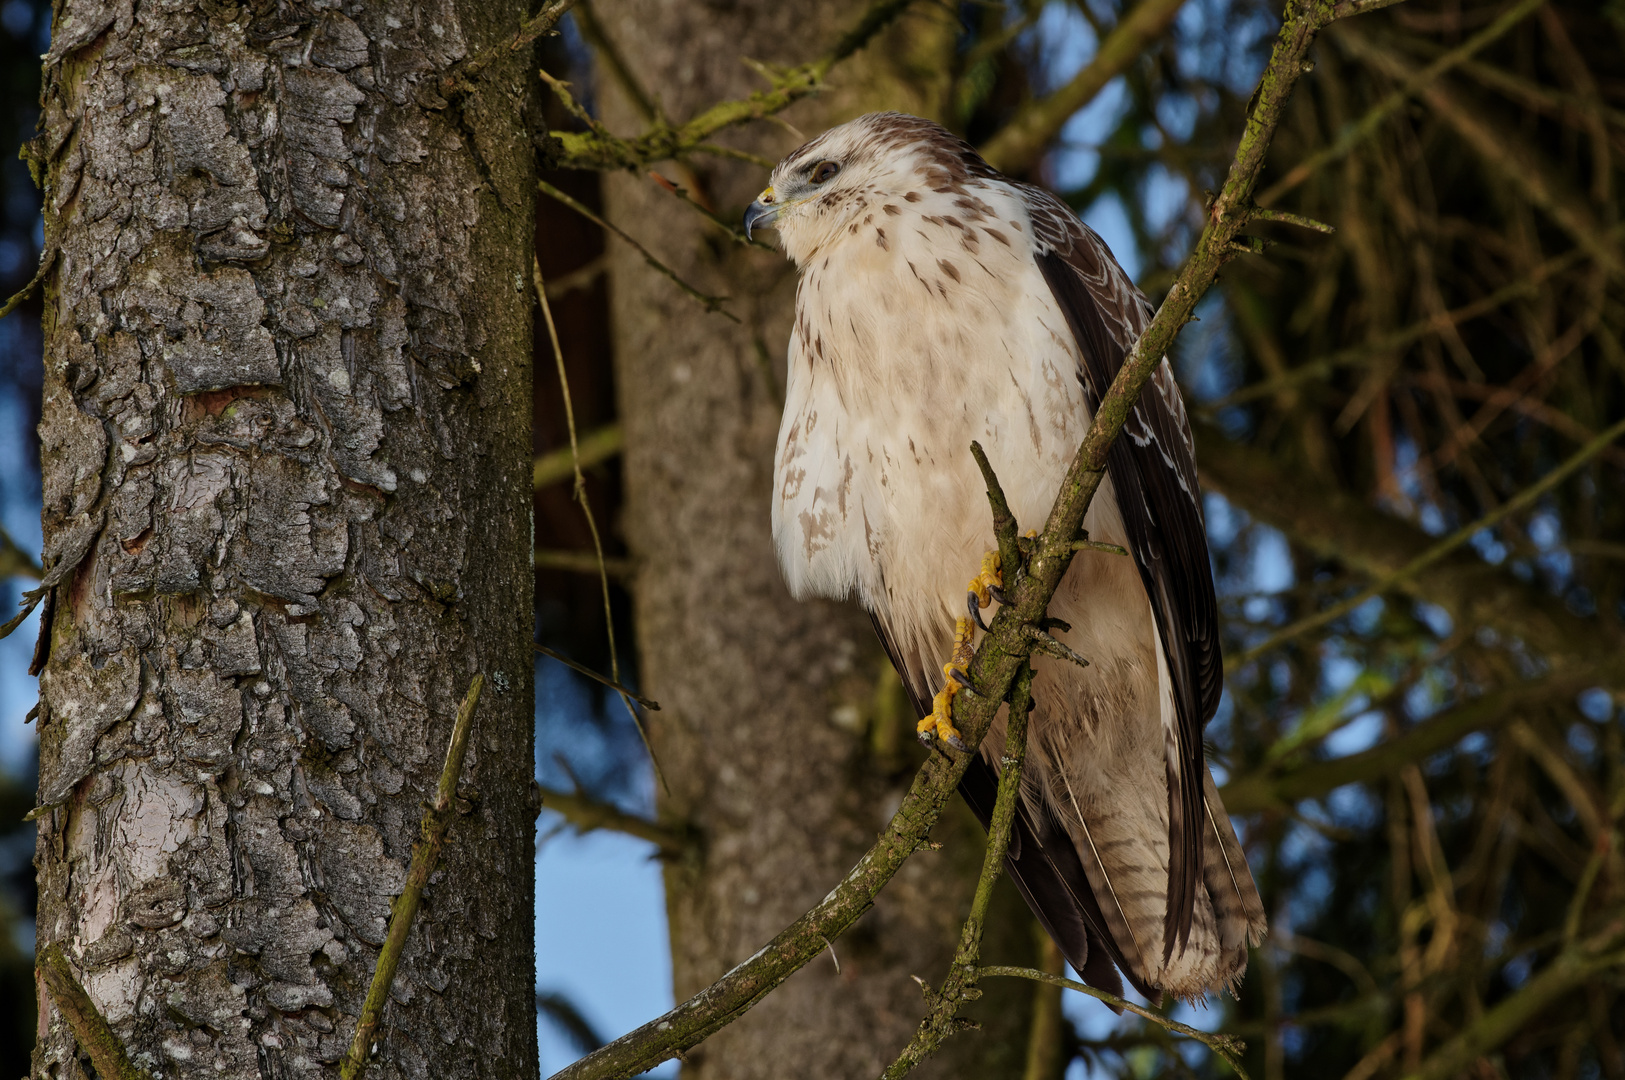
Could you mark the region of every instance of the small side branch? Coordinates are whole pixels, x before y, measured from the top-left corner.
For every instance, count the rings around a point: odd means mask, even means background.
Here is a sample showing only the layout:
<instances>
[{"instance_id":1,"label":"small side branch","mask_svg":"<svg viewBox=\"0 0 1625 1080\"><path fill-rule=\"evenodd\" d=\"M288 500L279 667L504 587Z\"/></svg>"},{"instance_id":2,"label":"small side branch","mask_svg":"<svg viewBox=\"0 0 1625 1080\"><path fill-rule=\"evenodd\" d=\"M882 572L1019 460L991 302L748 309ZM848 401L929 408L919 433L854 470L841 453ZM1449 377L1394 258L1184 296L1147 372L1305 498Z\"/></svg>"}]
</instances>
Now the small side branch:
<instances>
[{"instance_id":1,"label":"small side branch","mask_svg":"<svg viewBox=\"0 0 1625 1080\"><path fill-rule=\"evenodd\" d=\"M659 711L660 705L651 699L639 695L618 682L591 669L552 649L537 643L533 642L534 651L557 661L585 676L635 701L650 711Z\"/></svg>"},{"instance_id":2,"label":"small side branch","mask_svg":"<svg viewBox=\"0 0 1625 1080\"><path fill-rule=\"evenodd\" d=\"M543 806L562 815L579 833L605 829L630 835L654 844L667 856L681 856L693 848L694 837L689 830L668 827L622 810L610 804L593 799L579 792L568 792L542 787L540 791Z\"/></svg>"},{"instance_id":3,"label":"small side branch","mask_svg":"<svg viewBox=\"0 0 1625 1080\"><path fill-rule=\"evenodd\" d=\"M408 935L420 905L423 890L436 867L454 814L453 801L472 729L472 722L484 679L476 673L458 711L444 766L431 805L427 808L421 824L422 841L415 845L404 888L393 904L389 929L349 1049L341 1063L341 1080L359 1080L364 1075L381 1019Z\"/></svg>"},{"instance_id":4,"label":"small side branch","mask_svg":"<svg viewBox=\"0 0 1625 1080\"><path fill-rule=\"evenodd\" d=\"M592 132L552 131L564 146L558 162L562 167L604 170L643 169L657 162L681 157L700 148L720 131L754 120L772 117L797 101L818 91L834 66L859 50L910 6L911 0L875 0L848 32L820 59L790 69L770 79L770 87L741 99L718 103L677 128L656 122L646 134L629 140ZM714 153L720 148L708 147Z\"/></svg>"},{"instance_id":5,"label":"small side branch","mask_svg":"<svg viewBox=\"0 0 1625 1080\"><path fill-rule=\"evenodd\" d=\"M23 576L37 581L43 579L44 571L32 555L17 544L7 531L0 527L0 577Z\"/></svg>"},{"instance_id":6,"label":"small side branch","mask_svg":"<svg viewBox=\"0 0 1625 1080\"><path fill-rule=\"evenodd\" d=\"M455 91L481 75L491 64L529 45L552 30L561 18L577 4L579 0L554 0L523 25L510 40L485 49L442 79L445 92Z\"/></svg>"},{"instance_id":7,"label":"small side branch","mask_svg":"<svg viewBox=\"0 0 1625 1080\"><path fill-rule=\"evenodd\" d=\"M673 270L659 260L632 236L600 216L571 196L544 180L538 180L538 189L629 244L643 256L647 264L675 283L682 291L704 307L707 312L720 314L737 324L739 318L721 306L728 298L707 294L688 284Z\"/></svg>"},{"instance_id":8,"label":"small side branch","mask_svg":"<svg viewBox=\"0 0 1625 1080\"><path fill-rule=\"evenodd\" d=\"M619 423L612 423L580 435L577 446L563 446L537 456L533 464L533 491L538 491L555 483L573 479L577 466L586 469L619 455L624 448L624 435Z\"/></svg>"},{"instance_id":9,"label":"small side branch","mask_svg":"<svg viewBox=\"0 0 1625 1080\"><path fill-rule=\"evenodd\" d=\"M150 1074L132 1064L121 1042L98 1010L74 974L60 945L52 942L43 952L38 971L56 1006L68 1020L79 1046L90 1058L99 1076L112 1080L151 1080Z\"/></svg>"},{"instance_id":10,"label":"small side branch","mask_svg":"<svg viewBox=\"0 0 1625 1080\"><path fill-rule=\"evenodd\" d=\"M1074 990L1095 998L1115 1008L1133 1013L1173 1033L1200 1042L1228 1063L1243 1080L1248 1080L1248 1075L1240 1062L1246 1045L1233 1036L1206 1032L1170 1019L1120 997L1076 981L1034 969L1010 966L986 966L978 969L978 975L996 977L1017 977Z\"/></svg>"}]
</instances>

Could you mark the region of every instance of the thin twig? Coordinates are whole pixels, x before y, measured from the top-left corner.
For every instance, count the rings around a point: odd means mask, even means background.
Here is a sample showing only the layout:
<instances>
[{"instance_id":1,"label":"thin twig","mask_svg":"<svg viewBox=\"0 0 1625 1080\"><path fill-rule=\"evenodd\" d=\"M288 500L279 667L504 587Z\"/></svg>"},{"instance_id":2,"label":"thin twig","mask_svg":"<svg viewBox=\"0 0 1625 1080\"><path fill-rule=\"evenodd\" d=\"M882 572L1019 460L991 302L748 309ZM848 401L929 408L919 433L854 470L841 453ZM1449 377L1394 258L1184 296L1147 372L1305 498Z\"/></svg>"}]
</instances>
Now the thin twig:
<instances>
[{"instance_id":1,"label":"thin twig","mask_svg":"<svg viewBox=\"0 0 1625 1080\"><path fill-rule=\"evenodd\" d=\"M448 73L442 80L442 86L448 91L455 90L481 75L487 66L525 47L553 29L560 19L575 6L578 0L555 0L523 25L510 40L485 49L459 67Z\"/></svg>"},{"instance_id":2,"label":"thin twig","mask_svg":"<svg viewBox=\"0 0 1625 1080\"><path fill-rule=\"evenodd\" d=\"M1360 345L1340 350L1297 366L1281 374L1241 388L1222 398L1197 408L1198 415L1210 415L1231 406L1270 396L1310 381L1327 377L1340 368L1357 366L1418 340L1431 333L1440 332L1492 312L1514 299L1534 294L1547 280L1585 261L1589 254L1585 248L1576 247L1543 263L1527 276L1455 309L1424 319ZM1607 233L1612 242L1625 238L1625 227L1616 226Z\"/></svg>"},{"instance_id":3,"label":"thin twig","mask_svg":"<svg viewBox=\"0 0 1625 1080\"><path fill-rule=\"evenodd\" d=\"M434 797L421 822L421 841L414 845L411 863L402 890L391 906L391 917L388 932L348 1051L341 1062L341 1080L361 1080L373 1051L383 1012L424 889L435 870L455 812L453 803L471 733L473 718L483 684L483 676L476 673L457 712L447 754Z\"/></svg>"},{"instance_id":4,"label":"thin twig","mask_svg":"<svg viewBox=\"0 0 1625 1080\"><path fill-rule=\"evenodd\" d=\"M19 546L4 528L0 526L0 577L9 577L16 576L27 577L37 581L43 578L44 572L39 564L28 551Z\"/></svg>"},{"instance_id":5,"label":"thin twig","mask_svg":"<svg viewBox=\"0 0 1625 1080\"><path fill-rule=\"evenodd\" d=\"M37 970L56 1007L66 1018L80 1048L90 1059L98 1075L106 1080L151 1080L150 1074L134 1065L120 1041L76 977L59 943L53 942L43 949Z\"/></svg>"},{"instance_id":6,"label":"thin twig","mask_svg":"<svg viewBox=\"0 0 1625 1080\"><path fill-rule=\"evenodd\" d=\"M634 571L634 564L631 559L606 557L600 561L595 552L582 550L533 549L533 567L539 570L555 570L596 575L600 572L600 568L612 578L623 579L630 577Z\"/></svg>"},{"instance_id":7,"label":"thin twig","mask_svg":"<svg viewBox=\"0 0 1625 1080\"><path fill-rule=\"evenodd\" d=\"M0 319L5 318L30 296L43 282L56 261L57 247L47 239L47 251L42 254L41 261L33 277L16 293L0 306Z\"/></svg>"},{"instance_id":8,"label":"thin twig","mask_svg":"<svg viewBox=\"0 0 1625 1080\"><path fill-rule=\"evenodd\" d=\"M1171 1032L1200 1042L1226 1061L1243 1080L1249 1079L1240 1061L1246 1046L1233 1036L1220 1033L1209 1033L1170 1019L1118 996L1070 979L1029 968L998 965L979 967L977 975L989 977L1017 977L1074 990L1095 998L1115 1008L1131 1012Z\"/></svg>"},{"instance_id":9,"label":"thin twig","mask_svg":"<svg viewBox=\"0 0 1625 1080\"><path fill-rule=\"evenodd\" d=\"M604 560L602 540L586 492L586 483L581 467L580 450L565 362L538 260L533 257L534 286L543 312L555 360L570 441L574 479L574 497L581 507L591 535L598 564L602 601L611 666L611 682L605 683L616 689L648 753L652 767L663 788L669 794L670 790L643 724L632 704L633 695L621 685L608 573ZM536 645L537 650L562 659L542 646ZM579 670L585 670L572 663Z\"/></svg>"},{"instance_id":10,"label":"thin twig","mask_svg":"<svg viewBox=\"0 0 1625 1080\"><path fill-rule=\"evenodd\" d=\"M1354 596L1285 627L1264 641L1226 660L1226 671L1232 671L1266 653L1357 608L1371 598L1421 573L1481 531L1491 528L1511 515L1531 506L1543 495L1625 433L1624 419L1593 439L1574 455L1514 497L1470 524L1464 526L1442 539L1409 563L1378 580Z\"/></svg>"},{"instance_id":11,"label":"thin twig","mask_svg":"<svg viewBox=\"0 0 1625 1080\"><path fill-rule=\"evenodd\" d=\"M639 252L650 266L674 282L681 290L703 306L707 312L718 313L738 324L740 319L721 306L729 298L709 295L688 284L670 268L660 261L639 242L623 230L609 222L566 193L544 180L538 180L539 189L594 223L625 241Z\"/></svg>"},{"instance_id":12,"label":"thin twig","mask_svg":"<svg viewBox=\"0 0 1625 1080\"><path fill-rule=\"evenodd\" d=\"M658 186L690 207L708 221L720 228L736 243L769 251L775 250L772 246L761 240L751 238L746 236L742 228L722 218L695 198L688 189L672 181L655 170L649 170L647 174Z\"/></svg>"},{"instance_id":13,"label":"thin twig","mask_svg":"<svg viewBox=\"0 0 1625 1080\"><path fill-rule=\"evenodd\" d=\"M660 707L657 702L637 694L620 683L581 664L565 655L533 641L533 651L555 660L622 695L630 698L651 711L659 711Z\"/></svg>"}]
</instances>

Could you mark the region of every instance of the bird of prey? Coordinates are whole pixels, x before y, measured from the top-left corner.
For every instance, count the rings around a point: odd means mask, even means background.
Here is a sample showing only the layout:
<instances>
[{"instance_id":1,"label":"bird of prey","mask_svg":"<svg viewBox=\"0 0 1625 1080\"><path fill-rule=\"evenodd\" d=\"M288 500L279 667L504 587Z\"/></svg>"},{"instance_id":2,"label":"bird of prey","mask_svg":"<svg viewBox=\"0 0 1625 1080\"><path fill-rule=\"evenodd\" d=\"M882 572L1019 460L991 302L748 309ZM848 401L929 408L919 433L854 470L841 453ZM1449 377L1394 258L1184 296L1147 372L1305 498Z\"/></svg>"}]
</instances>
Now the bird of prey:
<instances>
[{"instance_id":1,"label":"bird of prey","mask_svg":"<svg viewBox=\"0 0 1625 1080\"><path fill-rule=\"evenodd\" d=\"M795 596L856 597L865 605L921 716L921 740L958 741L949 708L973 640L971 615L996 598L1000 575L983 479L967 447L981 442L1021 523L1044 520L1096 406L1153 313L1099 237L1049 192L999 175L970 146L933 122L897 113L874 113L830 130L784 158L744 217L746 230L771 225L800 270L785 409L776 452L772 523L777 555ZM1248 865L1207 769L1201 739L1223 689L1216 608L1189 424L1170 367L1164 359L1110 453L1108 471L1084 523L1088 535L1129 552L1079 551L1048 610L1071 628L1056 633L1089 667L1036 654L1029 750L1007 868L1034 912L1085 981L1120 993L1119 971L1145 996L1195 998L1236 983L1266 920ZM1005 728L1001 712L960 789L985 826L992 813Z\"/></svg>"}]
</instances>

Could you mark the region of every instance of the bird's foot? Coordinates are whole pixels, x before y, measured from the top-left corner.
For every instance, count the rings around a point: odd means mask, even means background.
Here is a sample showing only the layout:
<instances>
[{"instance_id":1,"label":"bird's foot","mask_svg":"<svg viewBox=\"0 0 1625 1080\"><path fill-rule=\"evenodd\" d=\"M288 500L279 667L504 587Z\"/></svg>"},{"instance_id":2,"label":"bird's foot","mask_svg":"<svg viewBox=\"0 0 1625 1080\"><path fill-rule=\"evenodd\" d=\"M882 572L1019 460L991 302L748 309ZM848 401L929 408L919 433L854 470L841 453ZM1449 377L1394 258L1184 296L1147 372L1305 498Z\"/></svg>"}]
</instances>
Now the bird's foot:
<instances>
[{"instance_id":1,"label":"bird's foot","mask_svg":"<svg viewBox=\"0 0 1625 1080\"><path fill-rule=\"evenodd\" d=\"M951 656L943 668L945 683L942 689L934 696L932 713L918 722L917 731L920 741L928 746L935 739L940 739L956 749L964 751L967 747L961 734L952 722L952 701L963 687L969 686L968 667L974 655L973 639L975 626L969 617L960 617L956 622L955 642Z\"/></svg>"},{"instance_id":2,"label":"bird's foot","mask_svg":"<svg viewBox=\"0 0 1625 1080\"><path fill-rule=\"evenodd\" d=\"M981 617L980 611L994 600L1003 601L1001 590L1003 583L1000 555L995 548L983 554L980 571L967 585L967 605L971 620L983 630L987 628Z\"/></svg>"}]
</instances>

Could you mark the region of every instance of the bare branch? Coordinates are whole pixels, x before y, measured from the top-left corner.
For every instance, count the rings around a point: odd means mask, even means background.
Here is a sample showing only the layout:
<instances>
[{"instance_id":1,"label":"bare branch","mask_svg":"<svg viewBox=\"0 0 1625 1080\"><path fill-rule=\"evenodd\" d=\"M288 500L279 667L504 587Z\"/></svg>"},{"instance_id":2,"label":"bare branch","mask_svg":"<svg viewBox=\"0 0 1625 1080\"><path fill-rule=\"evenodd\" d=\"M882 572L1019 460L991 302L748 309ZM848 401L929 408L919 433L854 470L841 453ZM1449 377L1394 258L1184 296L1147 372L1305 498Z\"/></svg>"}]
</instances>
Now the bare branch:
<instances>
[{"instance_id":1,"label":"bare branch","mask_svg":"<svg viewBox=\"0 0 1625 1080\"><path fill-rule=\"evenodd\" d=\"M1321 557L1336 558L1351 569L1377 579L1388 577L1426 553L1436 540L1414 526L1373 509L1361 499L1286 468L1266 454L1220 438L1198 426L1198 454L1204 486L1221 493L1238 506ZM1487 626L1537 649L1555 668L1579 667L1602 672L1616 667L1625 643L1614 622L1577 617L1557 598L1460 548L1432 566L1426 574L1395 580L1394 588L1444 608L1458 625Z\"/></svg>"},{"instance_id":2,"label":"bare branch","mask_svg":"<svg viewBox=\"0 0 1625 1080\"><path fill-rule=\"evenodd\" d=\"M1530 507L1544 495L1625 433L1625 419L1594 438L1571 457L1543 477L1479 519L1456 530L1401 567L1387 574L1353 596L1283 628L1264 641L1226 660L1226 669L1232 671L1298 637L1352 611L1368 600L1418 576L1482 531L1492 528L1510 516Z\"/></svg>"},{"instance_id":3,"label":"bare branch","mask_svg":"<svg viewBox=\"0 0 1625 1080\"><path fill-rule=\"evenodd\" d=\"M0 577L23 576L37 581L43 579L44 571L30 553L18 545L4 528L0 526Z\"/></svg>"},{"instance_id":4,"label":"bare branch","mask_svg":"<svg viewBox=\"0 0 1625 1080\"><path fill-rule=\"evenodd\" d=\"M659 260L632 236L600 216L571 196L544 180L538 180L538 187L542 191L629 244L641 254L649 265L672 281L685 293L702 305L706 311L720 314L737 324L741 320L721 306L729 298L709 295L688 284L674 271Z\"/></svg>"},{"instance_id":5,"label":"bare branch","mask_svg":"<svg viewBox=\"0 0 1625 1080\"><path fill-rule=\"evenodd\" d=\"M557 448L535 458L533 466L533 490L538 491L553 484L573 477L577 468L586 469L619 455L624 448L624 433L618 423L611 423L581 435L575 444Z\"/></svg>"},{"instance_id":6,"label":"bare branch","mask_svg":"<svg viewBox=\"0 0 1625 1080\"><path fill-rule=\"evenodd\" d=\"M489 47L443 77L442 86L447 93L458 90L483 74L485 68L532 43L552 30L559 20L577 4L578 0L554 0L523 25L509 41Z\"/></svg>"},{"instance_id":7,"label":"bare branch","mask_svg":"<svg viewBox=\"0 0 1625 1080\"><path fill-rule=\"evenodd\" d=\"M945 1039L961 1027L956 1015L961 1007L981 996L977 983L981 938L993 890L1004 868L1020 796L1021 772L1026 753L1033 671L1030 665L1023 665L1012 690L1006 737L994 810L989 826L983 863L969 915L963 925L960 943L940 990L929 996L931 1006L912 1040L883 1074L883 1080L900 1080L937 1050Z\"/></svg>"},{"instance_id":8,"label":"bare branch","mask_svg":"<svg viewBox=\"0 0 1625 1080\"><path fill-rule=\"evenodd\" d=\"M1010 966L986 966L978 969L978 976L1017 977L1074 990L1099 1000L1115 1008L1133 1013L1171 1032L1200 1042L1226 1061L1243 1080L1249 1079L1241 1064L1241 1058L1246 1046L1232 1036L1206 1032L1170 1019L1118 996L1089 986L1080 982L1033 969Z\"/></svg>"},{"instance_id":9,"label":"bare branch","mask_svg":"<svg viewBox=\"0 0 1625 1080\"><path fill-rule=\"evenodd\" d=\"M675 127L657 122L647 133L632 140L589 132L552 132L564 146L558 162L561 167L600 170L641 169L659 161L678 158L708 142L712 136L725 129L776 114L797 101L818 91L834 66L860 49L908 7L912 0L877 0L824 57L772 77L770 87L745 98L716 104L684 124Z\"/></svg>"},{"instance_id":10,"label":"bare branch","mask_svg":"<svg viewBox=\"0 0 1625 1080\"><path fill-rule=\"evenodd\" d=\"M1448 748L1473 731L1486 730L1516 718L1522 711L1547 702L1568 700L1602 676L1607 668L1574 667L1538 680L1495 691L1437 715L1366 751L1325 761L1314 762L1281 771L1270 767L1233 779L1220 790L1225 807L1236 815L1289 806L1303 799L1319 797L1345 784L1376 781L1393 774L1398 768Z\"/></svg>"},{"instance_id":11,"label":"bare branch","mask_svg":"<svg viewBox=\"0 0 1625 1080\"><path fill-rule=\"evenodd\" d=\"M560 813L579 833L603 829L624 833L653 843L667 856L680 856L692 850L696 839L689 830L672 828L621 810L613 805L590 798L579 791L567 792L541 787L540 792L544 808Z\"/></svg>"},{"instance_id":12,"label":"bare branch","mask_svg":"<svg viewBox=\"0 0 1625 1080\"><path fill-rule=\"evenodd\" d=\"M1521 0L1487 27L1411 76L1398 88L1365 113L1360 119L1340 132L1336 141L1300 162L1261 194L1259 202L1270 204L1302 183L1325 165L1341 159L1375 133L1386 119L1402 106L1404 102L1445 73L1469 59L1522 21L1543 4L1546 0Z\"/></svg>"},{"instance_id":13,"label":"bare branch","mask_svg":"<svg viewBox=\"0 0 1625 1080\"><path fill-rule=\"evenodd\" d=\"M1107 84L1140 57L1148 45L1169 27L1185 0L1139 0L1100 43L1093 59L1064 86L1045 99L1025 101L1012 118L980 148L983 156L998 170L1015 173L1028 172L1064 125L1079 110L1088 104Z\"/></svg>"}]
</instances>

